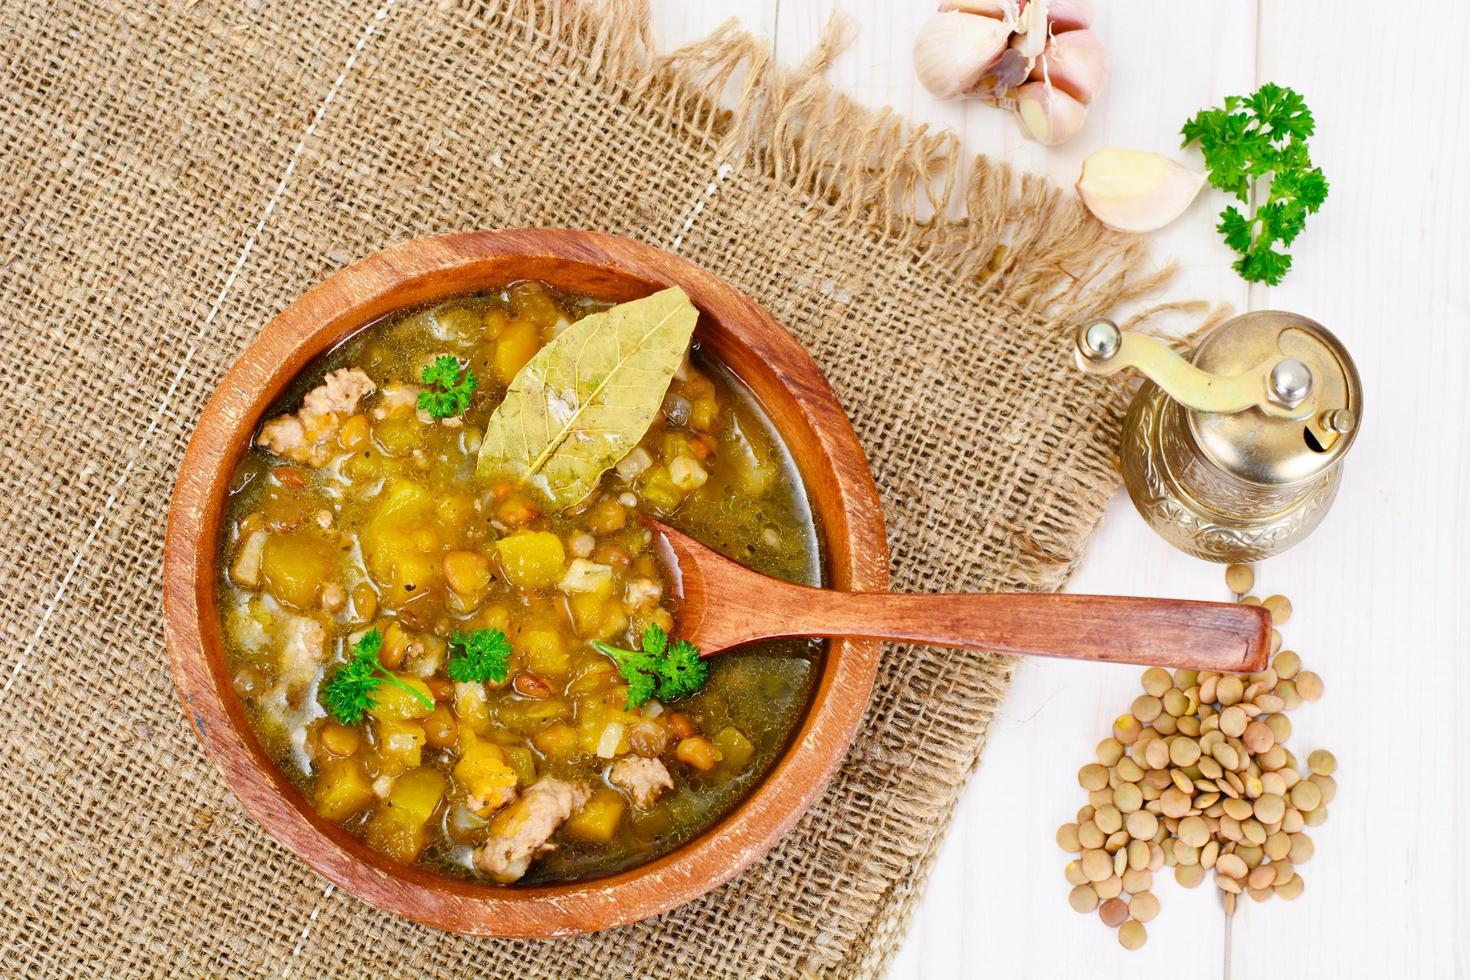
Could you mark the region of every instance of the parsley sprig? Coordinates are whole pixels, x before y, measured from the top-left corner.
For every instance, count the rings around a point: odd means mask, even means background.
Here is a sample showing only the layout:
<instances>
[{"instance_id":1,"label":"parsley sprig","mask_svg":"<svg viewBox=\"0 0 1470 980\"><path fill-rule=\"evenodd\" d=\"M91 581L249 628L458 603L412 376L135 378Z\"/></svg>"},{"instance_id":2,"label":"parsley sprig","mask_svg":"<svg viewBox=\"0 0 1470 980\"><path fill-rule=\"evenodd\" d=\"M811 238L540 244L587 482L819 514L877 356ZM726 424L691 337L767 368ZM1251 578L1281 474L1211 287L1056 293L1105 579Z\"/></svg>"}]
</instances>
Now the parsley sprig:
<instances>
[{"instance_id":1,"label":"parsley sprig","mask_svg":"<svg viewBox=\"0 0 1470 980\"><path fill-rule=\"evenodd\" d=\"M628 710L640 707L656 695L660 701L670 701L691 695L703 685L708 675L708 666L700 657L697 647L685 640L670 640L666 632L656 624L650 624L644 631L641 650L626 650L595 640L592 645L615 662L628 685L626 704Z\"/></svg>"},{"instance_id":2,"label":"parsley sprig","mask_svg":"<svg viewBox=\"0 0 1470 980\"><path fill-rule=\"evenodd\" d=\"M1310 158L1306 139L1314 134L1315 120L1300 95L1292 89L1267 83L1250 96L1228 96L1223 108L1204 109L1186 123L1181 130L1185 147L1198 142L1203 153L1210 184L1248 203L1251 188L1262 178L1271 175L1267 199L1249 217L1232 204L1223 211L1218 229L1228 245L1242 257L1233 266L1246 281L1277 285L1292 266L1292 258L1285 250L1305 227L1307 215L1316 213L1328 195L1328 182Z\"/></svg>"},{"instance_id":3,"label":"parsley sprig","mask_svg":"<svg viewBox=\"0 0 1470 980\"><path fill-rule=\"evenodd\" d=\"M481 629L467 634L456 631L449 640L450 654L447 669L449 678L457 682L486 682L503 683L508 675L511 647L504 633L498 629Z\"/></svg>"},{"instance_id":4,"label":"parsley sprig","mask_svg":"<svg viewBox=\"0 0 1470 980\"><path fill-rule=\"evenodd\" d=\"M443 419L463 414L468 408L471 396L478 386L478 380L468 365L462 366L457 358L447 355L439 355L421 370L421 381L427 387L418 394L417 407L436 419Z\"/></svg>"},{"instance_id":5,"label":"parsley sprig","mask_svg":"<svg viewBox=\"0 0 1470 980\"><path fill-rule=\"evenodd\" d=\"M366 711L373 707L375 701L373 694L384 683L397 687L411 694L427 708L433 709L433 700L385 669L378 658L384 636L375 628L362 636L354 646L351 658L337 669L333 676L321 687L322 698L329 712L341 723L351 725L359 723Z\"/></svg>"}]
</instances>

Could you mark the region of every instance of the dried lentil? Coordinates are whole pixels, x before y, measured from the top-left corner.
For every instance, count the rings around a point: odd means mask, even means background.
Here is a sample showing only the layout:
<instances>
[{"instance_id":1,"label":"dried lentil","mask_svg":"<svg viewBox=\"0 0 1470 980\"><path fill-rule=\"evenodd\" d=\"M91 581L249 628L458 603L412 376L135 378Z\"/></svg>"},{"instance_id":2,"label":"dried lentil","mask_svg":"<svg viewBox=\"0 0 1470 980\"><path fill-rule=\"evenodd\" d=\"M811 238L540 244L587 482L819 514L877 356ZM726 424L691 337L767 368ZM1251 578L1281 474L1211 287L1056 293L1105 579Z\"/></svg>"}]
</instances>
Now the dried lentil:
<instances>
[{"instance_id":1,"label":"dried lentil","mask_svg":"<svg viewBox=\"0 0 1470 980\"><path fill-rule=\"evenodd\" d=\"M1126 949L1137 949L1147 940L1144 924L1158 916L1159 902L1153 891L1153 872L1170 866L1177 882L1188 889L1200 885L1212 869L1229 915L1241 894L1262 902L1276 895L1288 900L1301 896L1305 883L1295 867L1311 859L1316 848L1305 830L1323 823L1336 790L1336 759L1327 750L1312 751L1303 766L1285 745L1293 729L1285 713L1323 696L1322 677L1302 668L1300 654L1283 648L1280 630L1272 629L1270 667L1248 676L1149 667L1140 680L1144 692L1114 721L1112 735L1096 745L1096 761L1079 770L1078 783L1088 791L1089 803L1078 811L1076 824L1064 824L1057 831L1058 846L1078 856L1064 868L1074 909L1097 912ZM1242 603L1265 606L1276 626L1287 623L1293 609L1287 597L1273 594L1264 600L1246 593L1256 584L1249 566L1230 566L1226 582Z\"/></svg>"}]
</instances>

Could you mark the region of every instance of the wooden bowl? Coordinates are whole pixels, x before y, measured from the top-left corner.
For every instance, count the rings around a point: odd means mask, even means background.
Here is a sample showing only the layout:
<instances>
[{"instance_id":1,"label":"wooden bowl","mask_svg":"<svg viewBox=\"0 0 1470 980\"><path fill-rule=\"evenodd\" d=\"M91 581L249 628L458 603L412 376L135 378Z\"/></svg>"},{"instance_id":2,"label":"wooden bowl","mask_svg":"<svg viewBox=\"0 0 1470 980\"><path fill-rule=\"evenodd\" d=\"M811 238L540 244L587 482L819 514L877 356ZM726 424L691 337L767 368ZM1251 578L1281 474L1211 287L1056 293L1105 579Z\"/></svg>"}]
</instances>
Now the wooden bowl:
<instances>
[{"instance_id":1,"label":"wooden bowl","mask_svg":"<svg viewBox=\"0 0 1470 980\"><path fill-rule=\"evenodd\" d=\"M877 496L862 450L833 392L813 360L765 311L719 278L661 250L615 236L562 230L527 229L447 235L410 241L353 264L309 291L272 321L231 369L206 407L182 462L169 513L164 560L166 632L173 677L189 722L246 809L279 841L336 885L379 907L425 924L472 935L542 937L581 933L632 922L685 903L725 882L766 852L818 796L845 752L866 708L881 648L876 641L845 639L831 642L807 712L785 753L749 796L714 826L681 847L638 868L584 882L501 888L394 862L314 812L308 800L278 772L252 732L229 677L216 602L220 531L229 482L265 412L311 360L386 313L530 278L614 301L632 300L677 283L702 313L695 337L751 387L787 443L801 471L821 530L830 585L843 589L883 590L887 583L887 547Z\"/></svg>"}]
</instances>

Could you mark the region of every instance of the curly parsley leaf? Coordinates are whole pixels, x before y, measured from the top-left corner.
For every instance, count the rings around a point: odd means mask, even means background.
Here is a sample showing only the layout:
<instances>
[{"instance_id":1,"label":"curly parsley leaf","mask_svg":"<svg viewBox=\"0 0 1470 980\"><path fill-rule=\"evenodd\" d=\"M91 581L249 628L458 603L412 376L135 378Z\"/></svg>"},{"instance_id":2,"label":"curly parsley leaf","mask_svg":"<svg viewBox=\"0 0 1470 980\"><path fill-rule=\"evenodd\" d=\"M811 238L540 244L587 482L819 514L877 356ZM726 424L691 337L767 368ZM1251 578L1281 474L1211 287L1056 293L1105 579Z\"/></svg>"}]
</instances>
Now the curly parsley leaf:
<instances>
[{"instance_id":1,"label":"curly parsley leaf","mask_svg":"<svg viewBox=\"0 0 1470 980\"><path fill-rule=\"evenodd\" d=\"M595 640L593 646L616 663L628 686L626 709L631 710L640 707L656 695L660 701L676 700L693 694L706 682L709 666L700 658L698 650L693 644L683 640L671 641L666 632L656 624L650 624L644 631L641 650L626 650Z\"/></svg>"},{"instance_id":2,"label":"curly parsley leaf","mask_svg":"<svg viewBox=\"0 0 1470 980\"><path fill-rule=\"evenodd\" d=\"M468 634L456 631L449 640L450 654L447 670L449 678L457 682L482 683L488 681L501 684L507 679L511 650L510 642L500 629L481 629Z\"/></svg>"},{"instance_id":3,"label":"curly parsley leaf","mask_svg":"<svg viewBox=\"0 0 1470 980\"><path fill-rule=\"evenodd\" d=\"M640 707L654 696L657 683L653 674L635 670L631 671L627 669L620 663L620 669L628 683L628 688L625 707L629 710Z\"/></svg>"},{"instance_id":4,"label":"curly parsley leaf","mask_svg":"<svg viewBox=\"0 0 1470 980\"><path fill-rule=\"evenodd\" d=\"M332 677L323 684L321 690L322 699L330 714L343 724L354 725L360 722L365 712L371 709L375 702L373 694L384 683L397 687L409 693L427 708L433 709L433 701L422 692L408 684L384 668L379 659L383 638L381 632L375 628L363 635L354 646L351 657L335 671Z\"/></svg>"},{"instance_id":5,"label":"curly parsley leaf","mask_svg":"<svg viewBox=\"0 0 1470 980\"><path fill-rule=\"evenodd\" d=\"M1270 177L1267 199L1249 216L1233 205L1222 211L1218 228L1228 246L1242 257L1233 266L1244 279L1277 285L1292 266L1291 256L1285 251L1305 227L1307 216L1317 212L1327 197L1329 186L1319 167L1313 166L1306 140L1315 132L1315 119L1300 95L1292 89L1268 83L1249 96L1228 96L1223 107L1202 110L1182 126L1183 147L1198 143L1203 154L1211 185L1248 204L1251 190L1258 180Z\"/></svg>"},{"instance_id":6,"label":"curly parsley leaf","mask_svg":"<svg viewBox=\"0 0 1470 980\"><path fill-rule=\"evenodd\" d=\"M704 684L708 674L708 664L700 658L698 649L692 644L683 640L677 640L670 644L661 662L656 696L662 701L676 700L693 694Z\"/></svg>"},{"instance_id":7,"label":"curly parsley leaf","mask_svg":"<svg viewBox=\"0 0 1470 980\"><path fill-rule=\"evenodd\" d=\"M427 387L418 394L417 407L436 419L443 419L464 414L469 406L471 396L478 386L478 379L467 365L462 367L458 359L448 355L439 355L421 370L421 381Z\"/></svg>"},{"instance_id":8,"label":"curly parsley leaf","mask_svg":"<svg viewBox=\"0 0 1470 980\"><path fill-rule=\"evenodd\" d=\"M668 646L669 638L665 630L656 623L650 623L645 629L642 640L642 652L655 658L663 656Z\"/></svg>"}]
</instances>

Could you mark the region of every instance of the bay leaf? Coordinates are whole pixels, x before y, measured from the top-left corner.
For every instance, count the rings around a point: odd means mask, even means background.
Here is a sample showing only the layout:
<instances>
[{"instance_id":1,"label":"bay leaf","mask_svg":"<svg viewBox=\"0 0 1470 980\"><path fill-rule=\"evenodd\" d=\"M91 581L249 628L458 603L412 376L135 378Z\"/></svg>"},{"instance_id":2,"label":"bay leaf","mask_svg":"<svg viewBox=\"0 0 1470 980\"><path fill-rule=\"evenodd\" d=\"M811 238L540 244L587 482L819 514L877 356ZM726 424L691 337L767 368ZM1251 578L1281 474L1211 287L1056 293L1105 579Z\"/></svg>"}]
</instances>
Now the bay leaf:
<instances>
[{"instance_id":1,"label":"bay leaf","mask_svg":"<svg viewBox=\"0 0 1470 980\"><path fill-rule=\"evenodd\" d=\"M675 287L579 319L533 356L512 381L505 397L489 419L477 462L477 475L483 479L510 479L534 489L549 504L558 510L581 501L594 490L601 475L636 446L652 423L689 344L698 313L682 289Z\"/></svg>"}]
</instances>

